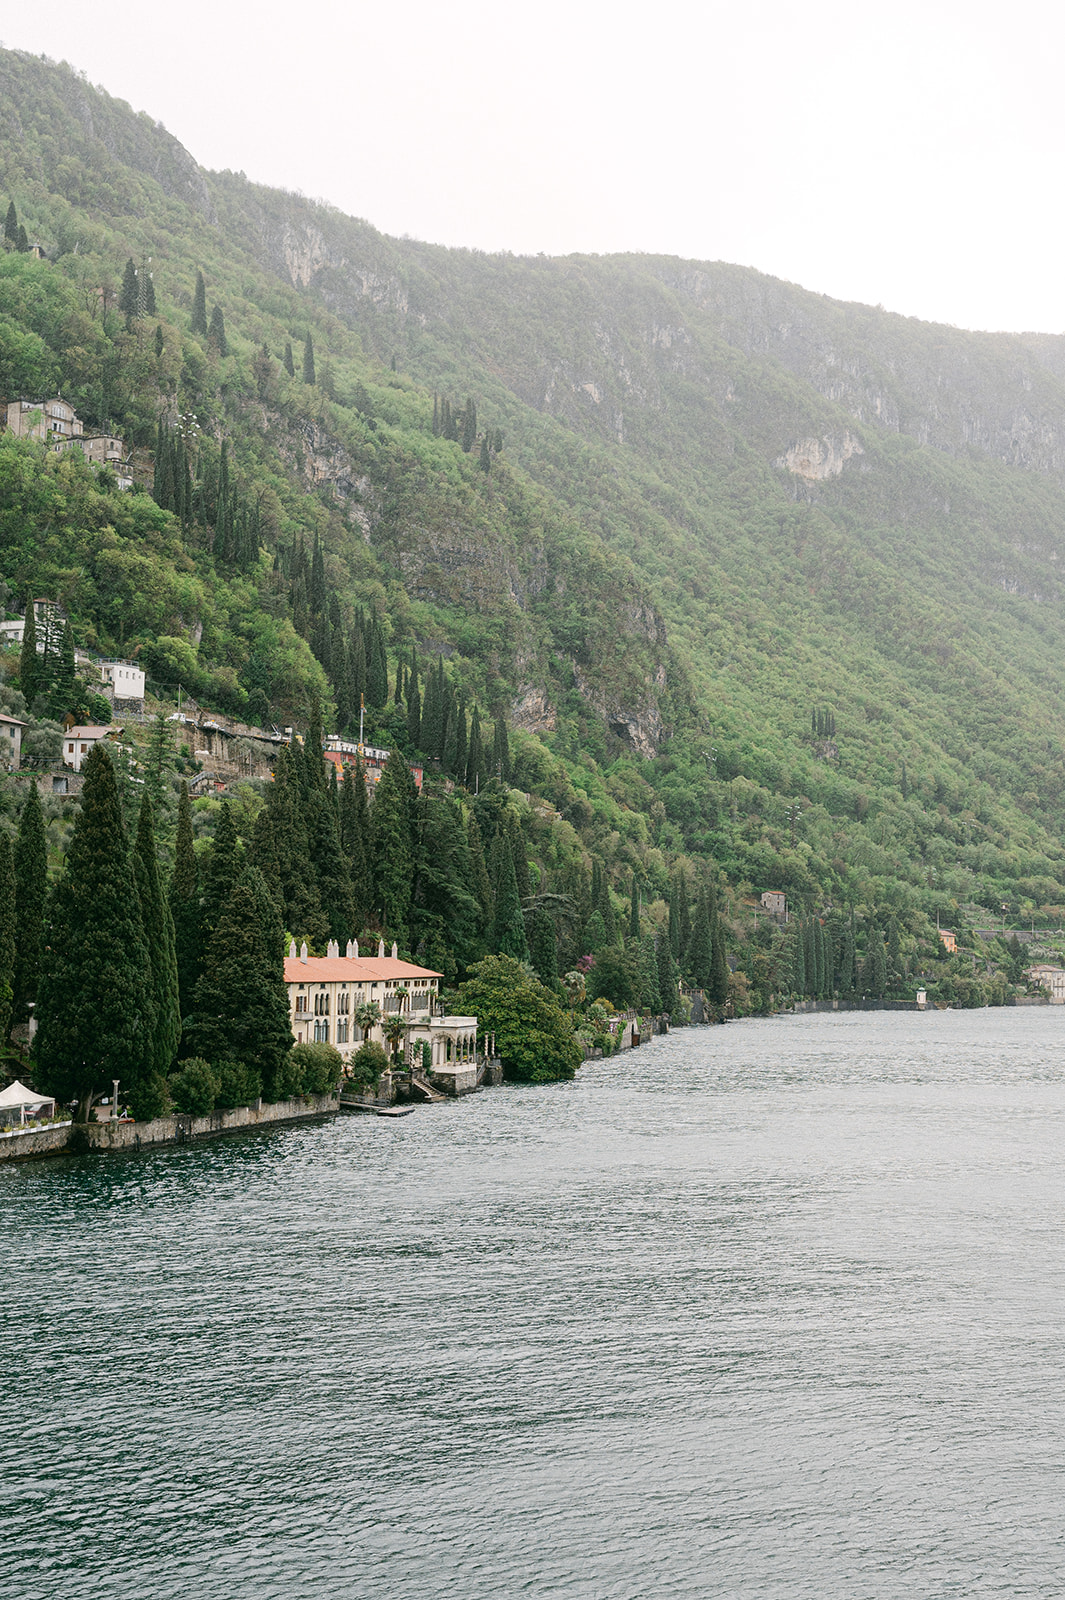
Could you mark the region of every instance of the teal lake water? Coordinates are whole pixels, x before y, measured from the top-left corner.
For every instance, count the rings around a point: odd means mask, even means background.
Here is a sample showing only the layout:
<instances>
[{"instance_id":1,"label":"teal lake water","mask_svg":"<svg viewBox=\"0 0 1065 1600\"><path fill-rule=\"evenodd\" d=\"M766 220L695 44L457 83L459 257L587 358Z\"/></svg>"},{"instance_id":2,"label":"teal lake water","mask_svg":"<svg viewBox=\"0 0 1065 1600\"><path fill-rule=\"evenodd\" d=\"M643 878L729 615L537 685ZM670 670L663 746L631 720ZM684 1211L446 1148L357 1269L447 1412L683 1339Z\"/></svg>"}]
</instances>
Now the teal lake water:
<instances>
[{"instance_id":1,"label":"teal lake water","mask_svg":"<svg viewBox=\"0 0 1065 1600\"><path fill-rule=\"evenodd\" d=\"M683 1031L615 1060L587 1065L572 1085L497 1090L393 1120L369 1117L142 1154L0 1167L1 1330L6 1376L0 1443L2 1600L492 1600L513 1596L600 1600L718 1597L841 1600L1065 1595L1065 1009L812 1016Z\"/></svg>"}]
</instances>

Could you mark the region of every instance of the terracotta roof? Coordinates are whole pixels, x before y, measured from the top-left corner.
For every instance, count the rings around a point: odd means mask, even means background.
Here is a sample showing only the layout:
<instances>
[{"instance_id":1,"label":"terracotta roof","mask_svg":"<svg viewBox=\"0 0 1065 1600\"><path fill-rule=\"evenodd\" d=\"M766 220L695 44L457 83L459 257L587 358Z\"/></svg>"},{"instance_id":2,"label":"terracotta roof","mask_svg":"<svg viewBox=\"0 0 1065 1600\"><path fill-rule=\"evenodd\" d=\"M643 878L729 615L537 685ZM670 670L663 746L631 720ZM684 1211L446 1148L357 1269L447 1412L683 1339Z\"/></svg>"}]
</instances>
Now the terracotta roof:
<instances>
[{"instance_id":1,"label":"terracotta roof","mask_svg":"<svg viewBox=\"0 0 1065 1600\"><path fill-rule=\"evenodd\" d=\"M66 737L81 739L99 739L121 729L116 729L111 725L75 725L66 730Z\"/></svg>"},{"instance_id":2,"label":"terracotta roof","mask_svg":"<svg viewBox=\"0 0 1065 1600\"><path fill-rule=\"evenodd\" d=\"M401 979L440 978L442 973L389 957L357 958L351 957L317 958L309 956L305 964L298 956L284 958L285 981L289 983L310 982L314 983L343 982L377 982Z\"/></svg>"}]
</instances>

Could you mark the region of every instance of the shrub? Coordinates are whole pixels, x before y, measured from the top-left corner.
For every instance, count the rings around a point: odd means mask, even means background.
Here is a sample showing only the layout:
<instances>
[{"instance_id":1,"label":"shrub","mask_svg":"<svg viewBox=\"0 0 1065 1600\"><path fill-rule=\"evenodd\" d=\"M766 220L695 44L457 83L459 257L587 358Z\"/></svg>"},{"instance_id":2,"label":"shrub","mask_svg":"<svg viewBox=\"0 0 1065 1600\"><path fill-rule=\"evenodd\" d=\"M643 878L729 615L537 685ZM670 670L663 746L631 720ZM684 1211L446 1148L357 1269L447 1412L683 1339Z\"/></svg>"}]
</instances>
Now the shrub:
<instances>
[{"instance_id":1,"label":"shrub","mask_svg":"<svg viewBox=\"0 0 1065 1600\"><path fill-rule=\"evenodd\" d=\"M388 1069L388 1058L382 1046L374 1042L366 1041L353 1055L350 1062L350 1081L358 1087L372 1086L376 1089L382 1073Z\"/></svg>"},{"instance_id":2,"label":"shrub","mask_svg":"<svg viewBox=\"0 0 1065 1600\"><path fill-rule=\"evenodd\" d=\"M169 1079L169 1088L177 1111L194 1116L208 1115L214 1108L220 1091L220 1080L210 1063L198 1056L179 1063L179 1071Z\"/></svg>"},{"instance_id":3,"label":"shrub","mask_svg":"<svg viewBox=\"0 0 1065 1600\"><path fill-rule=\"evenodd\" d=\"M302 1042L292 1046L287 1063L291 1069L302 1072L302 1093L321 1094L334 1092L339 1084L343 1070L343 1062L339 1051L331 1044L319 1042Z\"/></svg>"},{"instance_id":4,"label":"shrub","mask_svg":"<svg viewBox=\"0 0 1065 1600\"><path fill-rule=\"evenodd\" d=\"M228 1109L254 1101L262 1094L262 1081L259 1072L253 1067L241 1062L228 1061L218 1064L217 1071L219 1089L215 1103L218 1108Z\"/></svg>"},{"instance_id":5,"label":"shrub","mask_svg":"<svg viewBox=\"0 0 1065 1600\"><path fill-rule=\"evenodd\" d=\"M136 1121L148 1121L165 1115L170 1109L171 1095L167 1081L160 1073L156 1072L133 1088L129 1095L129 1106Z\"/></svg>"}]
</instances>

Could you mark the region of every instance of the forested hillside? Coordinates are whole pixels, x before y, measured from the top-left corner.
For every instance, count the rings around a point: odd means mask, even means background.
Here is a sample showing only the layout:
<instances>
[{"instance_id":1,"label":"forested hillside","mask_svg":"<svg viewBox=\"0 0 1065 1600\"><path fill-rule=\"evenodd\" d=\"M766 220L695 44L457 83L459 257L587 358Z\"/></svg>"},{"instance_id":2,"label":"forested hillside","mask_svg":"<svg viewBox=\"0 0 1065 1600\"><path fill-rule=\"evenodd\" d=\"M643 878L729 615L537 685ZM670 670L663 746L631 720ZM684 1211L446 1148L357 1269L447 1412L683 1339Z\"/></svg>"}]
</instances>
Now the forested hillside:
<instances>
[{"instance_id":1,"label":"forested hillside","mask_svg":"<svg viewBox=\"0 0 1065 1600\"><path fill-rule=\"evenodd\" d=\"M516 259L393 240L323 204L204 170L159 126L56 64L8 51L0 54L0 196L9 221L0 262L0 396L40 398L60 387L89 424L114 426L134 449L135 492L35 444L0 437L0 573L13 595L53 595L70 615L77 643L137 656L161 697L183 689L250 721L353 728L364 697L369 737L425 762L430 778L485 838L508 837L528 923L557 945L545 968L596 955L605 993L651 1001L645 942L666 935L683 974L708 984L711 948L688 957L700 887L716 889L738 1008L788 993L902 993L924 971L948 997L1001 995L1019 972L1017 950L965 943L965 923L1051 915L1065 902L1065 616L1065 360L1060 339L969 334L827 299L737 267L647 257ZM497 937L490 882L479 900L483 922L459 935L412 912L400 930L460 975ZM799 917L786 936L749 905L764 889L784 889ZM935 917L962 930L964 958L944 961ZM380 892L359 913L383 916ZM306 912L314 937L325 903Z\"/></svg>"}]
</instances>

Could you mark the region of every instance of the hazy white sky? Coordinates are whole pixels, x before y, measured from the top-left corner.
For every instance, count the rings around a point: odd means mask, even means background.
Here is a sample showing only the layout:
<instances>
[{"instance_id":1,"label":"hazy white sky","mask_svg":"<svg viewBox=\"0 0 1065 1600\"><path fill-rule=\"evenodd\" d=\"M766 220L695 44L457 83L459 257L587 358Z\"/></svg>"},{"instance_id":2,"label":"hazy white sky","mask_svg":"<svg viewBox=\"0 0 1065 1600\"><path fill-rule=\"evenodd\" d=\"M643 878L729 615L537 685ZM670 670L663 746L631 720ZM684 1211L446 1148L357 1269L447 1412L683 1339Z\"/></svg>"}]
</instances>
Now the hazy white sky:
<instances>
[{"instance_id":1,"label":"hazy white sky","mask_svg":"<svg viewBox=\"0 0 1065 1600\"><path fill-rule=\"evenodd\" d=\"M518 8L498 0L412 0L400 7L357 0L266 0L238 8L226 0L184 0L179 8L146 5L108 22L98 7L21 8L0 22L3 44L67 60L95 83L163 122L202 164L320 196L385 230L447 244L543 253L645 251L743 263L832 295L966 327L1065 331L1063 183L1065 132L1060 79L1065 13L1059 5L979 0L896 0L894 6L759 0L694 5L545 0Z\"/></svg>"}]
</instances>

